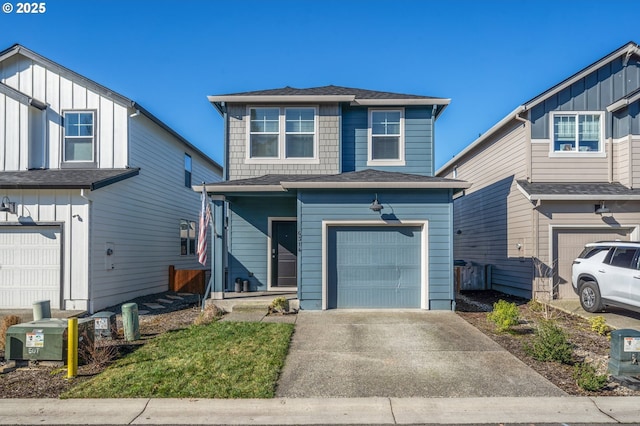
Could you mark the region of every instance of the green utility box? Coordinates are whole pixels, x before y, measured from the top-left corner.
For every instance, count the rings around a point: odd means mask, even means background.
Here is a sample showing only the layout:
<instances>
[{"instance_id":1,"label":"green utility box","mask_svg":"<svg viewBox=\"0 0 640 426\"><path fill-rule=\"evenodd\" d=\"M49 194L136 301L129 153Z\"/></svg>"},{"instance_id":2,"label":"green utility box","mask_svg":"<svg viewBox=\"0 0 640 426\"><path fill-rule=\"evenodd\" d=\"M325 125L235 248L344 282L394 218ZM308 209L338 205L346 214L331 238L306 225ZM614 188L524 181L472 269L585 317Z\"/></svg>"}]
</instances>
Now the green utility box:
<instances>
[{"instance_id":1,"label":"green utility box","mask_svg":"<svg viewBox=\"0 0 640 426\"><path fill-rule=\"evenodd\" d=\"M67 351L68 322L66 319L44 318L39 320L10 326L6 333L5 360L27 360L66 361ZM79 348L85 345L94 345L94 320L90 318L78 319Z\"/></svg>"},{"instance_id":2,"label":"green utility box","mask_svg":"<svg viewBox=\"0 0 640 426\"><path fill-rule=\"evenodd\" d=\"M611 374L615 376L636 376L640 375L640 331L629 329L621 329L611 332L611 337L610 360L608 365L608 369Z\"/></svg>"}]
</instances>

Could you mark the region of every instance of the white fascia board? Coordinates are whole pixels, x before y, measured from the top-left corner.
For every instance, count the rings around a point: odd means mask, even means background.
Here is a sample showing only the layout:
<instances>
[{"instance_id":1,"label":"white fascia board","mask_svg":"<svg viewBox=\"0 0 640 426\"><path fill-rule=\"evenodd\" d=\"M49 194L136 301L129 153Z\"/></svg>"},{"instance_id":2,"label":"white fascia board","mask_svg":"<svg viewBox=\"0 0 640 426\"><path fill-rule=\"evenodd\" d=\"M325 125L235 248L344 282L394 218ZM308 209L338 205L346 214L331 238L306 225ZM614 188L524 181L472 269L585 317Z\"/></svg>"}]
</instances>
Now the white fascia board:
<instances>
[{"instance_id":1,"label":"white fascia board","mask_svg":"<svg viewBox=\"0 0 640 426\"><path fill-rule=\"evenodd\" d=\"M519 191L530 201L532 201L532 196L528 193L516 182L516 186Z\"/></svg>"},{"instance_id":2,"label":"white fascia board","mask_svg":"<svg viewBox=\"0 0 640 426\"><path fill-rule=\"evenodd\" d=\"M623 201L640 200L640 195L613 195L609 194L603 195L565 195L557 194L559 195L543 194L529 194L530 200L551 201L606 201L604 200L613 201L618 200Z\"/></svg>"},{"instance_id":3,"label":"white fascia board","mask_svg":"<svg viewBox=\"0 0 640 426\"><path fill-rule=\"evenodd\" d=\"M427 98L422 99L420 98L412 99L355 99L352 103L353 105L368 106L401 106L424 105L449 105L452 99L438 98L429 99Z\"/></svg>"},{"instance_id":4,"label":"white fascia board","mask_svg":"<svg viewBox=\"0 0 640 426\"><path fill-rule=\"evenodd\" d=\"M478 138L436 171L435 175L438 176L461 159L467 153L475 148L499 130L507 123L515 119L516 116L526 110L524 106L520 105Z\"/></svg>"},{"instance_id":5,"label":"white fascia board","mask_svg":"<svg viewBox=\"0 0 640 426\"><path fill-rule=\"evenodd\" d=\"M611 104L606 108L608 113L609 112L614 112L621 109L626 106L640 99L640 92L628 98L624 98Z\"/></svg>"},{"instance_id":6,"label":"white fascia board","mask_svg":"<svg viewBox=\"0 0 640 426\"><path fill-rule=\"evenodd\" d=\"M221 194L233 192L286 192L283 186L277 185L217 185L213 184L209 185L205 184L204 187L208 193L216 193ZM202 192L202 185L197 186L193 186L194 191L198 192Z\"/></svg>"},{"instance_id":7,"label":"white fascia board","mask_svg":"<svg viewBox=\"0 0 640 426\"><path fill-rule=\"evenodd\" d=\"M472 183L466 182L281 182L283 188L288 189L466 189L470 187Z\"/></svg>"},{"instance_id":8,"label":"white fascia board","mask_svg":"<svg viewBox=\"0 0 640 426\"><path fill-rule=\"evenodd\" d=\"M289 103L338 102L351 102L355 99L355 95L278 95L235 95L226 96L207 96L208 100L212 103L228 102L231 103Z\"/></svg>"}]
</instances>

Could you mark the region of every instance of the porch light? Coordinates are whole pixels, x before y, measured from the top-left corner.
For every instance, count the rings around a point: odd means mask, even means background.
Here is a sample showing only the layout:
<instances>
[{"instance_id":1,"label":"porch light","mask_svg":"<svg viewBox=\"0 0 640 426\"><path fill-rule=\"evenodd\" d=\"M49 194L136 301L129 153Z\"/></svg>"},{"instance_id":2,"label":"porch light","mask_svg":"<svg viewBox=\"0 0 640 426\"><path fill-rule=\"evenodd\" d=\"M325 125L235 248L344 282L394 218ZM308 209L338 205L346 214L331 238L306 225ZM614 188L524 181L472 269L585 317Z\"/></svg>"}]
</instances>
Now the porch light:
<instances>
[{"instance_id":1,"label":"porch light","mask_svg":"<svg viewBox=\"0 0 640 426\"><path fill-rule=\"evenodd\" d=\"M376 212L380 212L383 208L383 204L382 206L378 201L377 197L377 193L374 200L369 207L372 211Z\"/></svg>"},{"instance_id":2,"label":"porch light","mask_svg":"<svg viewBox=\"0 0 640 426\"><path fill-rule=\"evenodd\" d=\"M11 214L16 214L16 202L11 202L8 196L4 196L1 201L0 204L0 212L7 212Z\"/></svg>"},{"instance_id":3,"label":"porch light","mask_svg":"<svg viewBox=\"0 0 640 426\"><path fill-rule=\"evenodd\" d=\"M606 213L610 213L610 210L605 204L603 200L602 204L596 204L595 207L595 214L601 215Z\"/></svg>"}]
</instances>

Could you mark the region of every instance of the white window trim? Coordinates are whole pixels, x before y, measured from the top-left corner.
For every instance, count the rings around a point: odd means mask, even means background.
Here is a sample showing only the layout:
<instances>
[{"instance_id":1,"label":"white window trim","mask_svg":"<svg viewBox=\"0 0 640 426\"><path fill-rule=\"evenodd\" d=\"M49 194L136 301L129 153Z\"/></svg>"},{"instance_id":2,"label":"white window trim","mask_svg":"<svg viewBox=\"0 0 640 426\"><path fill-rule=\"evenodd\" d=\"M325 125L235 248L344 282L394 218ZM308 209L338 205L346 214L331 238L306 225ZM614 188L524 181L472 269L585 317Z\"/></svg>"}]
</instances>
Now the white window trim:
<instances>
[{"instance_id":1,"label":"white window trim","mask_svg":"<svg viewBox=\"0 0 640 426\"><path fill-rule=\"evenodd\" d=\"M606 142L604 128L605 130L605 115L603 111L555 111L550 113L549 122L549 157L575 157L579 158L590 157L606 157L606 150L605 146ZM555 117L558 116L567 116L572 115L576 117L576 127L577 125L579 115L596 115L600 116L600 123L599 150L597 151L555 151L554 125ZM576 147L578 142L576 138Z\"/></svg>"},{"instance_id":2,"label":"white window trim","mask_svg":"<svg viewBox=\"0 0 640 426\"><path fill-rule=\"evenodd\" d=\"M268 224L267 247L267 291L282 291L284 287L273 286L272 279L272 234L273 229L272 229L274 221L281 221L297 222L297 217L268 217ZM297 286L295 287L286 287L286 291L297 291ZM299 270L297 273L299 274ZM300 278L298 275L298 279Z\"/></svg>"},{"instance_id":3,"label":"white window trim","mask_svg":"<svg viewBox=\"0 0 640 426\"><path fill-rule=\"evenodd\" d=\"M322 284L322 310L328 310L328 281L329 277L328 264L329 253L328 252L328 231L330 227L353 226L360 226L364 227L377 226L384 226L395 227L400 226L421 227L421 257L422 261L421 270L421 287L420 308L424 310L429 310L429 242L429 220L412 220L408 221L392 220L381 220L322 220L321 240L322 248L322 264L321 268Z\"/></svg>"},{"instance_id":4,"label":"white window trim","mask_svg":"<svg viewBox=\"0 0 640 426\"><path fill-rule=\"evenodd\" d=\"M406 166L405 155L405 108L373 108L368 110L368 127L367 166ZM372 144L373 140L372 129L372 116L373 112L385 112L383 111L396 112L400 111L400 124L399 147L399 158L396 160L389 159L379 160L374 160L372 157Z\"/></svg>"},{"instance_id":5,"label":"white window trim","mask_svg":"<svg viewBox=\"0 0 640 426\"><path fill-rule=\"evenodd\" d=\"M319 107L316 105L293 105L285 107L279 107L271 105L248 105L246 111L247 120L246 127L245 164L319 164ZM286 157L286 109L307 108L314 110L314 153L313 157ZM279 109L278 157L267 157L251 158L251 110L257 108L266 108Z\"/></svg>"},{"instance_id":6,"label":"white window trim","mask_svg":"<svg viewBox=\"0 0 640 426\"><path fill-rule=\"evenodd\" d=\"M89 161L67 160L65 156L67 136L72 139L75 137L66 135L65 127L66 125L63 121L63 125L61 126L62 136L61 150L60 154L61 164L71 166L76 165L80 166L93 165L97 165L97 135L98 131L97 120L97 110L93 109L69 109L62 111L62 120L67 120L66 119L66 114L83 113L91 113L93 118L92 153L92 159Z\"/></svg>"}]
</instances>

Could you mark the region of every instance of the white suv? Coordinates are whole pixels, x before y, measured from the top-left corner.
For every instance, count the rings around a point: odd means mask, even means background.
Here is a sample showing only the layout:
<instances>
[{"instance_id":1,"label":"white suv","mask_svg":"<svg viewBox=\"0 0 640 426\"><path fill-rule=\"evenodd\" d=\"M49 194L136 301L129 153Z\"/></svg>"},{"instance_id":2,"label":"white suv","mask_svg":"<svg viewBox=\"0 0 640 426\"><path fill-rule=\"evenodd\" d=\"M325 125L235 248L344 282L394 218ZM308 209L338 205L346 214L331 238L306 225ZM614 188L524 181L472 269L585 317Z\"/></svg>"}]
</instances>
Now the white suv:
<instances>
[{"instance_id":1,"label":"white suv","mask_svg":"<svg viewBox=\"0 0 640 426\"><path fill-rule=\"evenodd\" d=\"M602 310L605 306L610 305L640 312L640 242L610 241L612 242L599 242L587 244L581 254L573 261L572 270L572 283L574 291L579 295L581 306L586 312L596 312Z\"/></svg>"}]
</instances>

